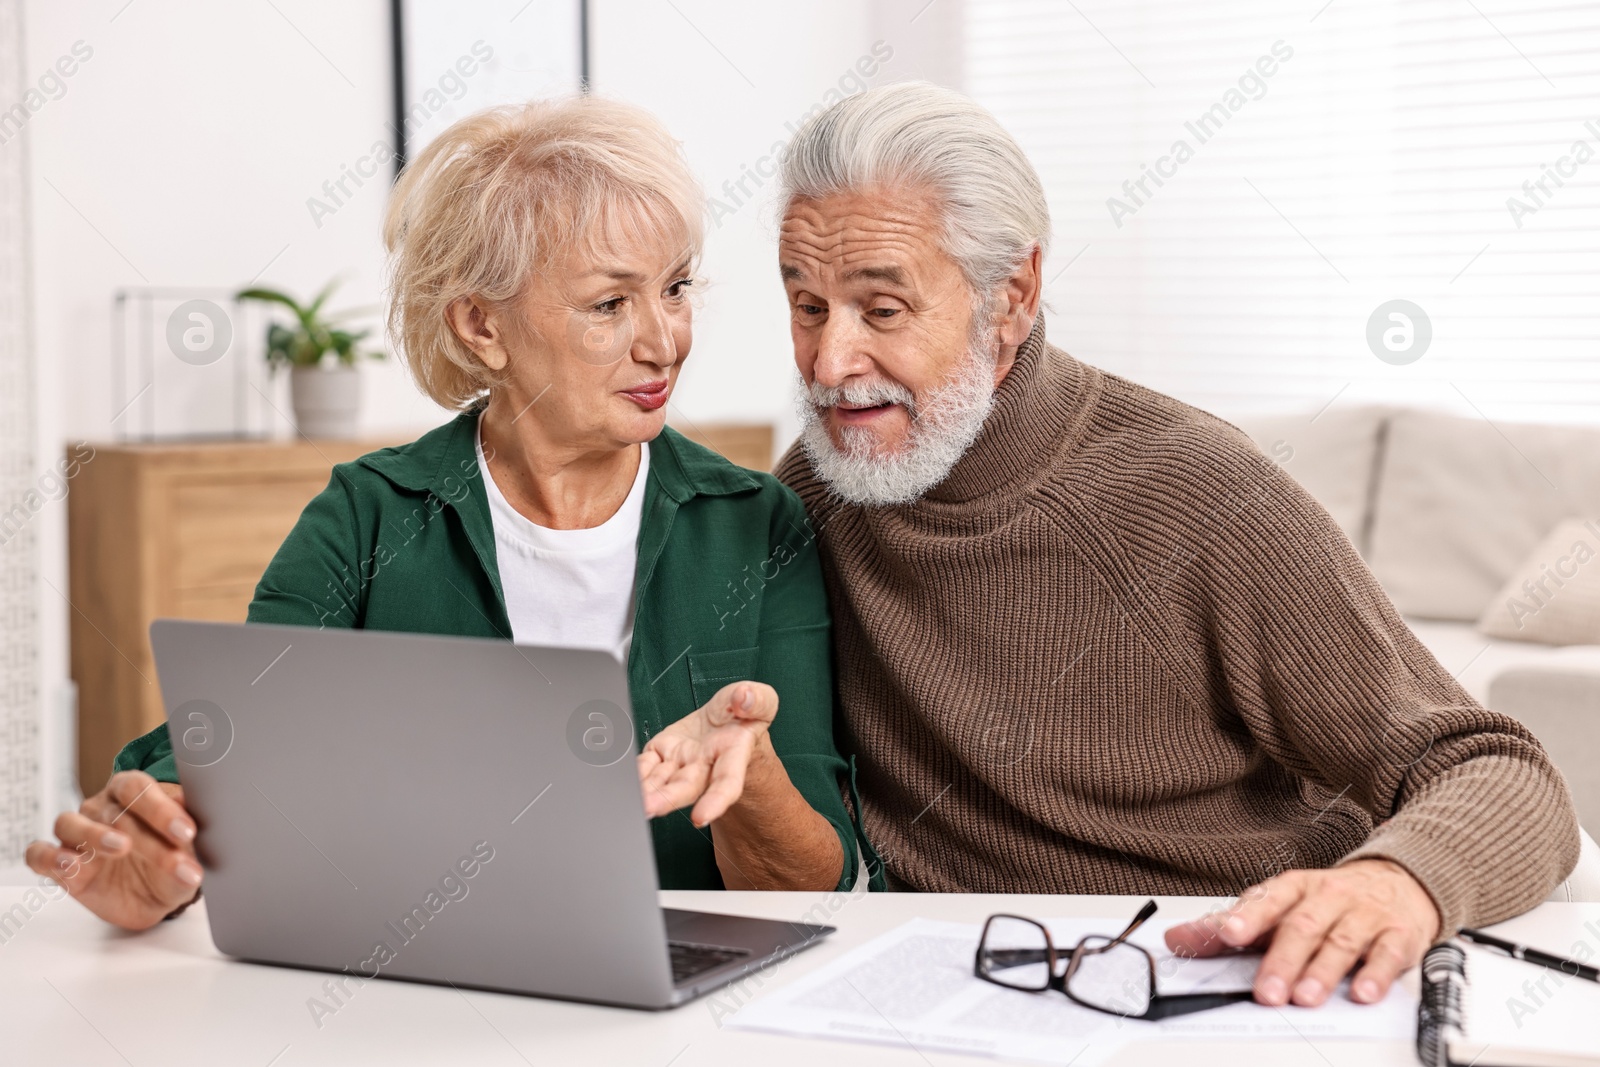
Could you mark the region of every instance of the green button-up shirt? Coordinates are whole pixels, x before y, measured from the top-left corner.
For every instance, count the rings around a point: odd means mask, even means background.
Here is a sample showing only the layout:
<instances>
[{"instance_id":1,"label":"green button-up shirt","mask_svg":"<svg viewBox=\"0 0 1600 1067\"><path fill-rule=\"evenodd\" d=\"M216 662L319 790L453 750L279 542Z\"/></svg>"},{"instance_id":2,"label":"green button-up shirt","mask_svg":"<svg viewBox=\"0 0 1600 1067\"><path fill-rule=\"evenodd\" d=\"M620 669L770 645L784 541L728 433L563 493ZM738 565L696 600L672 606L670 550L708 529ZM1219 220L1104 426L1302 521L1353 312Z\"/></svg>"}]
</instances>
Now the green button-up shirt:
<instances>
[{"instance_id":1,"label":"green button-up shirt","mask_svg":"<svg viewBox=\"0 0 1600 1067\"><path fill-rule=\"evenodd\" d=\"M634 631L627 665L637 745L695 709L731 680L758 680L775 687L781 702L770 740L798 791L835 828L846 858L840 889L854 884L857 866L856 836L841 793L847 767L835 747L831 628L814 535L798 497L768 474L745 470L667 428L652 444L637 555ZM265 571L248 610L249 622L346 627L511 639L488 502L475 454L476 412L466 412L408 445L385 449L334 467L329 484L307 507ZM710 836L680 811L652 821L660 885L664 888L723 888ZM124 747L114 769L144 769L163 782L179 781L165 724Z\"/></svg>"}]
</instances>

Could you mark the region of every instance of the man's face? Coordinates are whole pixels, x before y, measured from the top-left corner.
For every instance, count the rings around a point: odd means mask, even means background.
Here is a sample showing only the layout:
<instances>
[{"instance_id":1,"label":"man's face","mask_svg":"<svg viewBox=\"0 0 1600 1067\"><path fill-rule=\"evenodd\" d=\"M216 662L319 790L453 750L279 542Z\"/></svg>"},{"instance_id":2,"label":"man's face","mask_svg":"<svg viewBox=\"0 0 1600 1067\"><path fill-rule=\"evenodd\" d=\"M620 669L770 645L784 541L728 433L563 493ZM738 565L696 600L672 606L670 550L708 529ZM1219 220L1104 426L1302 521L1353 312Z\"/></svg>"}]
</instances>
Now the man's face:
<instances>
[{"instance_id":1,"label":"man's face","mask_svg":"<svg viewBox=\"0 0 1600 1067\"><path fill-rule=\"evenodd\" d=\"M791 329L797 366L807 388L844 391L837 403L819 406L819 419L835 449L860 451L867 442L878 457L895 454L907 446L913 428L912 407L920 409L937 390L957 376L970 356L972 297L958 266L939 246L940 213L936 201L926 193L902 188L881 188L839 194L818 200L796 199L784 216L779 239L781 269L791 309ZM868 397L852 403L850 392ZM884 403L883 395L901 397Z\"/></svg>"}]
</instances>

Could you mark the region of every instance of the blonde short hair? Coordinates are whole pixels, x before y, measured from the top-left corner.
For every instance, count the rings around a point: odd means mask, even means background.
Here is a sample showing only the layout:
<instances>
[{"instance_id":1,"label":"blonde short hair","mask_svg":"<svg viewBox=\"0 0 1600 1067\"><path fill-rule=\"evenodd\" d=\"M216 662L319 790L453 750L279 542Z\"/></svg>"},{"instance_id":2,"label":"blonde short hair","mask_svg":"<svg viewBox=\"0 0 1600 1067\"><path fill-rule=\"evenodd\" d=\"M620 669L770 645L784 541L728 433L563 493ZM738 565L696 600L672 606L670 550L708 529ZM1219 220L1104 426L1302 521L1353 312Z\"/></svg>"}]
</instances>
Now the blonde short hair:
<instances>
[{"instance_id":1,"label":"blonde short hair","mask_svg":"<svg viewBox=\"0 0 1600 1067\"><path fill-rule=\"evenodd\" d=\"M571 247L594 246L619 219L641 219L651 227L680 232L690 257L697 259L703 242L705 199L678 143L649 111L589 95L484 109L451 125L405 168L395 185L384 228L385 244L391 256L389 330L411 374L424 393L446 408L470 408L497 380L450 326L446 311L459 298L476 297L498 310L510 311L525 294L529 282Z\"/></svg>"}]
</instances>

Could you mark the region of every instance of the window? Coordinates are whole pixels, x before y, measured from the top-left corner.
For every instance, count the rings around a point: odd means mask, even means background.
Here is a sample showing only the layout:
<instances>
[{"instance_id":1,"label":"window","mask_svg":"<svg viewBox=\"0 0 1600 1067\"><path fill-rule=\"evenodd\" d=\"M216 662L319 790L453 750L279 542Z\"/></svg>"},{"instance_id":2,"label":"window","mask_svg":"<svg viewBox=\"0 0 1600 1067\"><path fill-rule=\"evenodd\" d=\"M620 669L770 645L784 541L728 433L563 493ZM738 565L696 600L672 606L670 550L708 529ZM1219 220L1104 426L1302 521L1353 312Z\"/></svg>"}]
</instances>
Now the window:
<instances>
[{"instance_id":1,"label":"window","mask_svg":"<svg viewBox=\"0 0 1600 1067\"><path fill-rule=\"evenodd\" d=\"M1043 175L1056 224L1046 269L1051 339L1078 357L1224 415L1371 402L1437 407L1511 420L1600 422L1600 6L1589 0L1209 0L968 0L965 18L967 88L1017 136ZM1407 300L1423 313L1383 306Z\"/></svg>"}]
</instances>

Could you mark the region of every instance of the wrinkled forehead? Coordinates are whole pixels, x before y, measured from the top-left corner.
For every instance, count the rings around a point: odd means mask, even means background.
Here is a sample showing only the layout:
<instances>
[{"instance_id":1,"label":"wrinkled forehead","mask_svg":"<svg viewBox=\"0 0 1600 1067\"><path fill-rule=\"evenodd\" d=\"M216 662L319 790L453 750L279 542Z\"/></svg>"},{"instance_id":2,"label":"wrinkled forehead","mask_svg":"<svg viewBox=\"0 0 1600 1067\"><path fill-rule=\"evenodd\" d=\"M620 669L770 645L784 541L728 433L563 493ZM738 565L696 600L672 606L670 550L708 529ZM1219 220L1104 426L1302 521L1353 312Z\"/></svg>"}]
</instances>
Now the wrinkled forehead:
<instances>
[{"instance_id":1,"label":"wrinkled forehead","mask_svg":"<svg viewBox=\"0 0 1600 1067\"><path fill-rule=\"evenodd\" d=\"M942 218L937 201L930 194L888 189L842 193L822 198L795 198L785 211L779 233L780 270L786 281L852 280L861 278L905 285L921 274L951 263L940 243Z\"/></svg>"}]
</instances>

